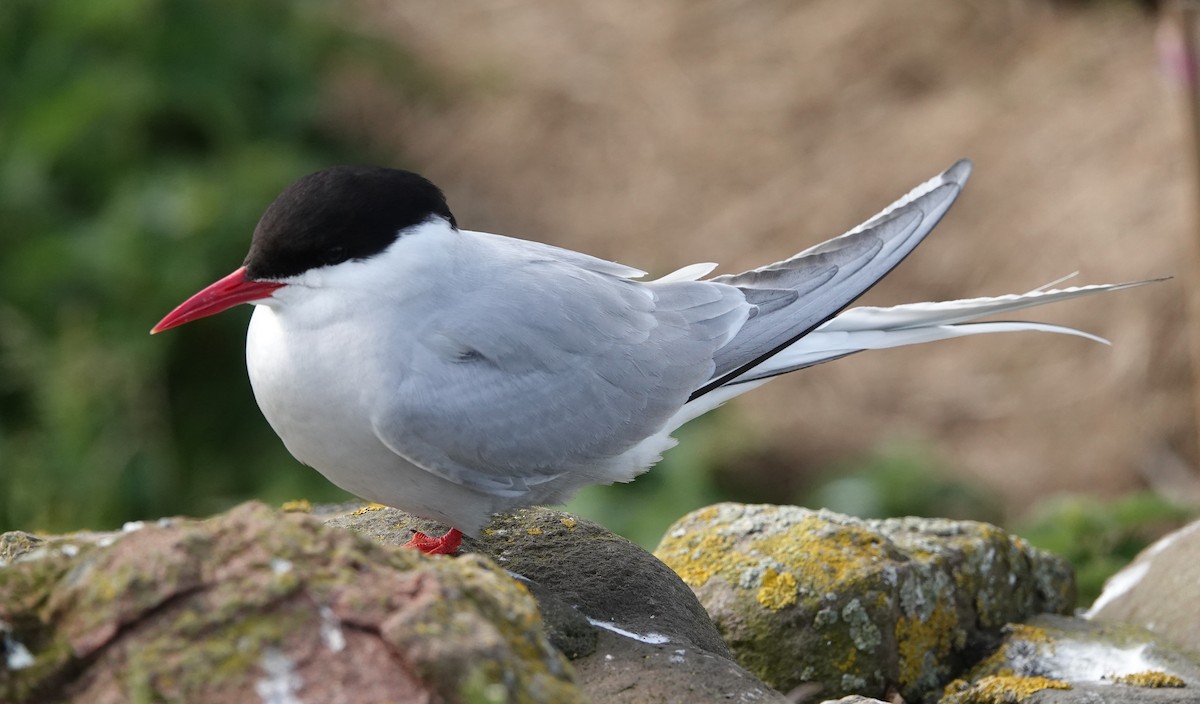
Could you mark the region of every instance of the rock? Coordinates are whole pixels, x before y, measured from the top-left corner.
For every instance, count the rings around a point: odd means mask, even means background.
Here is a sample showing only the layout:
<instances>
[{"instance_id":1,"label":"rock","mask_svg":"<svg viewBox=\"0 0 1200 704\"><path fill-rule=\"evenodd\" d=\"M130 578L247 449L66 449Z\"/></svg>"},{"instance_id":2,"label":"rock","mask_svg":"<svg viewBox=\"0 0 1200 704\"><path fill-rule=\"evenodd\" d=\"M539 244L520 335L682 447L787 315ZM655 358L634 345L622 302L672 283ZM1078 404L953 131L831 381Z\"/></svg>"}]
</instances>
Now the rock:
<instances>
[{"instance_id":1,"label":"rock","mask_svg":"<svg viewBox=\"0 0 1200 704\"><path fill-rule=\"evenodd\" d=\"M987 524L935 519L894 519L870 521L796 507L720 504L687 515L670 528L655 554L679 573L711 615L739 663L777 689L786 692L809 681L822 683L825 697L847 694L882 695L893 685L908 702L932 698L953 675L963 670L1005 624L1043 611L1068 613L1074 604L1073 572L1067 563Z\"/></svg>"},{"instance_id":2,"label":"rock","mask_svg":"<svg viewBox=\"0 0 1200 704\"><path fill-rule=\"evenodd\" d=\"M545 637L534 601L501 570L480 555L448 561L381 547L349 532L333 529L302 513L281 514L253 502L205 521L177 519L130 527L122 533L45 540L5 539L3 545L24 544L0 571L0 620L7 666L0 669L0 700L7 702L79 702L176 701L233 702L267 701L374 702L479 701L580 702L569 665Z\"/></svg>"},{"instance_id":3,"label":"rock","mask_svg":"<svg viewBox=\"0 0 1200 704\"><path fill-rule=\"evenodd\" d=\"M478 539L465 538L462 551L484 553L524 581L539 602L556 645L572 658L580 686L596 702L682 702L688 704L737 701L781 702L789 701L736 663L705 610L675 572L640 547L587 520L545 508L532 508L496 517ZM389 546L407 543L414 529L437 534L446 528L387 507L372 506L364 508L317 507L330 525L349 528ZM587 624L587 634L580 633L580 623Z\"/></svg>"},{"instance_id":4,"label":"rock","mask_svg":"<svg viewBox=\"0 0 1200 704\"><path fill-rule=\"evenodd\" d=\"M1179 647L1200 652L1200 630L1197 619L1200 609L1200 528L1199 520L1164 537L1145 549L1128 565L1108 580L1102 593L1087 613L1087 617L1099 622L1136 624L1169 640Z\"/></svg>"},{"instance_id":5,"label":"rock","mask_svg":"<svg viewBox=\"0 0 1200 704\"><path fill-rule=\"evenodd\" d=\"M1051 702L1065 704L1115 704L1129 702L1195 702L1200 700L1200 665L1183 653L1161 643L1154 634L1136 627L1098 624L1077 618L1042 614L1026 622L1006 627L1002 642L965 677L948 685L941 704L973 704L991 702Z\"/></svg>"},{"instance_id":6,"label":"rock","mask_svg":"<svg viewBox=\"0 0 1200 704\"><path fill-rule=\"evenodd\" d=\"M0 534L0 567L4 566L15 558L36 548L43 543L44 539L29 533L17 531Z\"/></svg>"},{"instance_id":7,"label":"rock","mask_svg":"<svg viewBox=\"0 0 1200 704\"><path fill-rule=\"evenodd\" d=\"M766 704L788 704L791 700L772 689L732 660L686 644L653 644L634 641L610 632L600 632L597 652L573 663L581 685L592 701L608 704L712 704L734 702L752 702Z\"/></svg>"}]
</instances>

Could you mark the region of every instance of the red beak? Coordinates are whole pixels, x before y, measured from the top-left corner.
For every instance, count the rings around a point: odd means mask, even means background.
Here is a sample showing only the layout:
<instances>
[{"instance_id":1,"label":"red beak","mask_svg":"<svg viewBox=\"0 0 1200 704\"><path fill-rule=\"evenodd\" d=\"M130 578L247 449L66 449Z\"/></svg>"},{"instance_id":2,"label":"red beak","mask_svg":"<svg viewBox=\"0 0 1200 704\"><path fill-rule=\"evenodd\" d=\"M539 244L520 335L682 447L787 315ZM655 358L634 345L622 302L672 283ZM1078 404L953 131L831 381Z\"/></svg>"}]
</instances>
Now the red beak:
<instances>
[{"instance_id":1,"label":"red beak","mask_svg":"<svg viewBox=\"0 0 1200 704\"><path fill-rule=\"evenodd\" d=\"M172 311L151 329L151 335L197 319L218 313L240 303L255 301L268 297L271 293L286 284L277 282L253 280L246 276L245 267L240 267L235 271L205 288L188 299Z\"/></svg>"}]
</instances>

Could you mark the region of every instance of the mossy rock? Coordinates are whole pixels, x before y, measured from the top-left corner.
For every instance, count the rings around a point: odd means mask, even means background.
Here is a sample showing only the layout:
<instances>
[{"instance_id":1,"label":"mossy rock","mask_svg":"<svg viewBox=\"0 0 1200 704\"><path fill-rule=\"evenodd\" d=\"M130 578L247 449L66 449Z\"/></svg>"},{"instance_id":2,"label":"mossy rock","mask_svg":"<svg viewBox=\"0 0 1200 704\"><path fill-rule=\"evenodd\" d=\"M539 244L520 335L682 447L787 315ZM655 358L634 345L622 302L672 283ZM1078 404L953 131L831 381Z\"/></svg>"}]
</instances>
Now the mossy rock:
<instances>
[{"instance_id":1,"label":"mossy rock","mask_svg":"<svg viewBox=\"0 0 1200 704\"><path fill-rule=\"evenodd\" d=\"M936 698L947 681L964 669L1006 623L1043 611L1067 613L1074 603L1073 572L1064 560L1039 551L996 527L981 523L935 519L862 520L830 512L793 507L726 503L691 513L670 528L655 553L692 587L742 665L782 692L812 681L822 684L824 697L855 693L882 696L893 687L909 702Z\"/></svg>"},{"instance_id":2,"label":"mossy rock","mask_svg":"<svg viewBox=\"0 0 1200 704\"><path fill-rule=\"evenodd\" d=\"M0 568L0 622L8 652L23 651L17 667L0 668L0 700L7 702L246 701L274 700L385 702L426 701L580 702L569 664L547 640L534 600L501 569L481 555L452 560L426 557L413 551L389 549L301 513L280 513L251 502L208 520L169 520L85 542L46 541Z\"/></svg>"}]
</instances>

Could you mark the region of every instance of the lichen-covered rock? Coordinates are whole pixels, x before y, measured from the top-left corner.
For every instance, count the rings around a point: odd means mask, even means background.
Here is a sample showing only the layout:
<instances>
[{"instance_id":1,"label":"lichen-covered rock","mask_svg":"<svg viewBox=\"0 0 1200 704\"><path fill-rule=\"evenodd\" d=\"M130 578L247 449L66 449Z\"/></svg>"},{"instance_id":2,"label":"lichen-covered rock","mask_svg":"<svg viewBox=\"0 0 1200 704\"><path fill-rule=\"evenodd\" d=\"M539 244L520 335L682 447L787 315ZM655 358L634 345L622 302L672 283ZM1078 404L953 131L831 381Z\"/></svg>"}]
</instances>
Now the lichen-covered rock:
<instances>
[{"instance_id":1,"label":"lichen-covered rock","mask_svg":"<svg viewBox=\"0 0 1200 704\"><path fill-rule=\"evenodd\" d=\"M20 555L35 549L45 540L30 533L19 531L13 531L0 534L0 568Z\"/></svg>"},{"instance_id":2,"label":"lichen-covered rock","mask_svg":"<svg viewBox=\"0 0 1200 704\"><path fill-rule=\"evenodd\" d=\"M825 697L856 693L881 695L893 685L908 702L928 699L970 662L970 655L1004 624L1041 612L1068 612L1074 604L1074 575L1066 561L1038 550L988 524L934 519L861 520L829 512L794 507L720 504L687 515L669 529L655 554L679 573L711 615L740 663L783 692L806 682L823 683Z\"/></svg>"},{"instance_id":3,"label":"lichen-covered rock","mask_svg":"<svg viewBox=\"0 0 1200 704\"><path fill-rule=\"evenodd\" d=\"M656 634L678 642L685 641L718 655L731 656L720 635L694 594L671 569L637 545L592 522L556 510L536 507L496 516L477 539L465 537L462 551L486 554L508 570L540 586L591 619L637 634ZM329 525L349 528L390 546L407 542L415 529L436 533L445 528L389 507L370 508L326 514Z\"/></svg>"},{"instance_id":4,"label":"lichen-covered rock","mask_svg":"<svg viewBox=\"0 0 1200 704\"><path fill-rule=\"evenodd\" d=\"M478 555L456 560L431 559L412 551L390 550L301 514L281 514L253 502L208 520L167 520L92 539L60 538L29 546L0 569L0 623L7 662L0 670L0 700L7 702L84 702L99 704L136 701L273 702L580 701L569 664L546 640L534 601L502 570Z\"/></svg>"},{"instance_id":5,"label":"lichen-covered rock","mask_svg":"<svg viewBox=\"0 0 1200 704\"><path fill-rule=\"evenodd\" d=\"M956 680L947 685L944 696L938 704L1019 704L1033 701L1033 697L1047 691L1072 691L1072 686L1066 682L1041 676L1022 676L1007 674L984 676L969 683L963 680Z\"/></svg>"},{"instance_id":6,"label":"lichen-covered rock","mask_svg":"<svg viewBox=\"0 0 1200 704\"><path fill-rule=\"evenodd\" d=\"M593 701L620 704L679 702L689 704L736 701L784 702L788 700L734 662L718 631L690 589L670 569L640 547L587 520L545 508L532 508L496 517L477 539L466 538L462 550L485 553L525 582L541 606L554 642L573 659L578 682ZM374 506L365 508L318 507L316 511L334 525L350 528L387 545L406 543L414 529L434 533L445 528L393 509Z\"/></svg>"},{"instance_id":7,"label":"lichen-covered rock","mask_svg":"<svg viewBox=\"0 0 1200 704\"><path fill-rule=\"evenodd\" d=\"M1087 613L1087 617L1100 622L1137 624L1169 640L1179 647L1200 652L1200 587L1200 520L1165 536L1141 552L1132 562L1109 579L1102 593Z\"/></svg>"},{"instance_id":8,"label":"lichen-covered rock","mask_svg":"<svg viewBox=\"0 0 1200 704\"><path fill-rule=\"evenodd\" d=\"M1006 627L1001 643L965 676L948 684L940 704L988 704L1006 702L1054 702L1060 704L1109 704L1147 702L1200 702L1200 665L1189 656L1159 641L1155 635L1137 627L1097 624L1078 618L1045 614Z\"/></svg>"}]
</instances>

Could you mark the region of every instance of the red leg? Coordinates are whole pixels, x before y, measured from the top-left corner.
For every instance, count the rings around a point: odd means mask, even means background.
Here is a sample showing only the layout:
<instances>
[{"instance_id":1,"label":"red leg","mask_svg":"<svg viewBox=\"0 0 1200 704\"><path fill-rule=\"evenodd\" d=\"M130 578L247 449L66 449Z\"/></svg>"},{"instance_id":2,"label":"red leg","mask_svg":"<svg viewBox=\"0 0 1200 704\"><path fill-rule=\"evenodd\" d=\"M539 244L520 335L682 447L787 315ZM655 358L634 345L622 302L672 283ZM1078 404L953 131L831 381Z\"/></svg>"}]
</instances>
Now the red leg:
<instances>
[{"instance_id":1,"label":"red leg","mask_svg":"<svg viewBox=\"0 0 1200 704\"><path fill-rule=\"evenodd\" d=\"M457 528L451 528L447 533L440 537L436 538L431 537L422 532L416 532L410 541L402 547L412 548L426 554L455 554L460 547L463 535Z\"/></svg>"}]
</instances>

